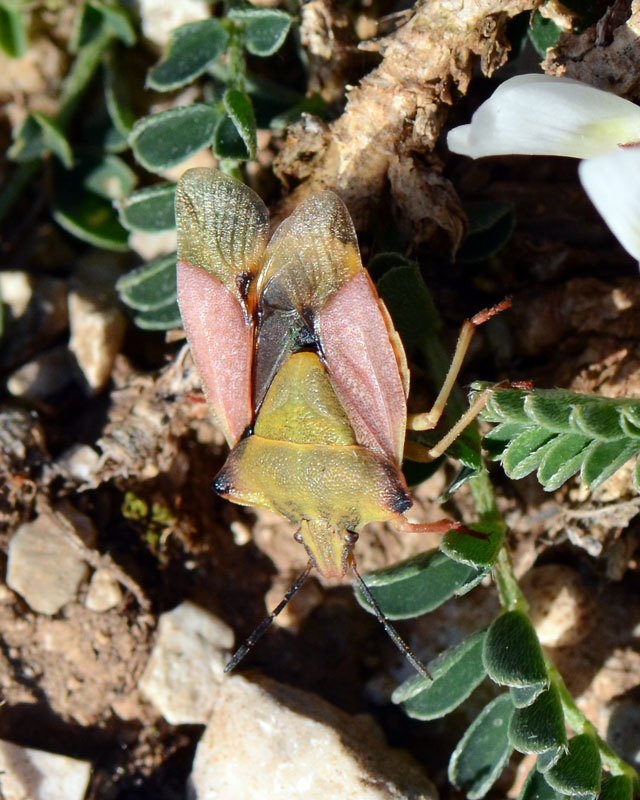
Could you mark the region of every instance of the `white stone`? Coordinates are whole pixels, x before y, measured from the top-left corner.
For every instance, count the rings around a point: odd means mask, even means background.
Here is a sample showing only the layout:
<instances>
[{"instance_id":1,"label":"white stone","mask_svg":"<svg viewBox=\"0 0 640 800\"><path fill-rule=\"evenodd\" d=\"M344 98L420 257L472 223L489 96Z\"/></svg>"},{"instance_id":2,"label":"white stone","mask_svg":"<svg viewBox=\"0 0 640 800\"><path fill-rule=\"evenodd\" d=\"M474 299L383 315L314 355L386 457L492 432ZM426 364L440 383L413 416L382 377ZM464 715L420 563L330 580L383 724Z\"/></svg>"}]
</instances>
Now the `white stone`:
<instances>
[{"instance_id":1,"label":"white stone","mask_svg":"<svg viewBox=\"0 0 640 800\"><path fill-rule=\"evenodd\" d=\"M92 576L85 601L85 605L89 610L97 612L104 612L118 605L122 599L123 595L122 589L117 581L109 570L105 568L101 568L96 570Z\"/></svg>"},{"instance_id":2,"label":"white stone","mask_svg":"<svg viewBox=\"0 0 640 800\"><path fill-rule=\"evenodd\" d=\"M126 327L126 322L121 312L114 307L104 306L97 299L75 292L69 292L68 303L70 334L69 349L75 357L90 393L97 393L105 387L110 378L116 356L120 350Z\"/></svg>"},{"instance_id":3,"label":"white stone","mask_svg":"<svg viewBox=\"0 0 640 800\"><path fill-rule=\"evenodd\" d=\"M204 0L181 0L177 3L173 0L136 0L141 19L141 25L144 36L159 46L163 46L168 42L171 31L178 26L210 17L211 13L209 3Z\"/></svg>"},{"instance_id":4,"label":"white stone","mask_svg":"<svg viewBox=\"0 0 640 800\"><path fill-rule=\"evenodd\" d=\"M142 693L170 724L204 724L208 721L215 699L217 688L223 678L223 671L234 641L234 634L226 624L210 613L188 601L159 617L157 640L139 683L139 688Z\"/></svg>"},{"instance_id":5,"label":"white stone","mask_svg":"<svg viewBox=\"0 0 640 800\"><path fill-rule=\"evenodd\" d=\"M295 797L310 800L432 800L437 797L435 788L420 766L407 754L387 746L376 723L367 717L354 717L332 706L318 697L264 678L252 683L239 675L226 679L219 692L211 719L197 748L190 783L196 800L290 800Z\"/></svg>"},{"instance_id":6,"label":"white stone","mask_svg":"<svg viewBox=\"0 0 640 800\"><path fill-rule=\"evenodd\" d=\"M86 575L88 568L82 557L82 546L89 544L96 533L89 518L66 505L56 513L52 512L42 513L33 521L20 526L9 543L6 583L14 591L20 594L34 611L51 615L55 614L67 603L75 598L79 585ZM78 537L78 544L74 543L74 537Z\"/></svg>"},{"instance_id":7,"label":"white stone","mask_svg":"<svg viewBox=\"0 0 640 800\"><path fill-rule=\"evenodd\" d=\"M558 564L549 564L533 568L524 575L521 582L523 591L530 605L530 616L541 643L546 646L555 647L575 645L587 636L592 630L590 617L593 605L591 594L583 584L577 571L567 566Z\"/></svg>"},{"instance_id":8,"label":"white stone","mask_svg":"<svg viewBox=\"0 0 640 800\"><path fill-rule=\"evenodd\" d=\"M91 763L35 749L27 749L0 739L0 786L3 800L81 800L85 797L91 772Z\"/></svg>"},{"instance_id":9,"label":"white stone","mask_svg":"<svg viewBox=\"0 0 640 800\"><path fill-rule=\"evenodd\" d=\"M24 272L16 271L5 271L0 273L0 296L2 303L6 305L13 319L18 319L24 314L33 297L34 292L33 285L33 277Z\"/></svg>"}]
</instances>

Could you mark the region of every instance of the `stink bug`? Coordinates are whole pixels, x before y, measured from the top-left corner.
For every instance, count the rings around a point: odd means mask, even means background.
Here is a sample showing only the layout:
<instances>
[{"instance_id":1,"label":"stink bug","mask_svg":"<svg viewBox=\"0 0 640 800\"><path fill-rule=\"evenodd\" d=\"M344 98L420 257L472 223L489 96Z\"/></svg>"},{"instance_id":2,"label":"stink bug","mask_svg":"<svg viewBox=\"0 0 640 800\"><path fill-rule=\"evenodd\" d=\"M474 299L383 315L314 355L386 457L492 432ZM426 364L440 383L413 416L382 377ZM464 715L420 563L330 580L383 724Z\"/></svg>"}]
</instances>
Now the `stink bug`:
<instances>
[{"instance_id":1,"label":"stink bug","mask_svg":"<svg viewBox=\"0 0 640 800\"><path fill-rule=\"evenodd\" d=\"M420 672L428 674L384 617L357 571L353 550L360 530L371 521L387 522L399 530L443 532L464 526L448 520L422 524L411 524L403 515L412 504L402 470L406 429L423 430L434 427L442 412L475 327L508 304L494 307L464 324L449 374L431 412L407 416L409 376L404 350L385 306L361 262L355 230L346 207L330 190L308 197L279 227L269 242L268 212L263 202L250 188L225 174L211 169L191 169L182 176L176 189L176 215L178 231L178 298L185 329L208 401L232 451L212 485L218 494L238 504L265 507L300 525L296 538L305 548L310 562L274 613L264 621L227 666L234 667L315 567L324 577L339 577L352 570L363 592L396 643ZM411 459L425 461L440 456L481 408L482 396L444 439L430 450L412 442Z\"/></svg>"}]
</instances>

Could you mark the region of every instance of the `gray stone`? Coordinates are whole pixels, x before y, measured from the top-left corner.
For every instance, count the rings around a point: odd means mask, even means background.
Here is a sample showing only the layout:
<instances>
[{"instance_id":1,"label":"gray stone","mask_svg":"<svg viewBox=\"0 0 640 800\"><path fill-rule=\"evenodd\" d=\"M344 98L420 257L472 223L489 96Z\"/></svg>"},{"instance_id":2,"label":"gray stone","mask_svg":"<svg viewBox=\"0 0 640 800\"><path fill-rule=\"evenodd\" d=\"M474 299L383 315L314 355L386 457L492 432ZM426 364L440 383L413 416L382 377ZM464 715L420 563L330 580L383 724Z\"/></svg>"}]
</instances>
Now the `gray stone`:
<instances>
[{"instance_id":1,"label":"gray stone","mask_svg":"<svg viewBox=\"0 0 640 800\"><path fill-rule=\"evenodd\" d=\"M432 800L438 797L435 788L420 766L405 752L389 748L376 723L368 717L354 717L332 706L318 697L264 678L251 682L239 675L226 680L219 690L213 714L197 749L191 779L192 797L198 800L286 800L303 797L307 800Z\"/></svg>"},{"instance_id":2,"label":"gray stone","mask_svg":"<svg viewBox=\"0 0 640 800\"><path fill-rule=\"evenodd\" d=\"M157 639L148 663L139 682L139 688L142 693L170 724L205 724L209 718L218 687L223 678L223 670L234 642L233 632L226 624L210 613L187 600L174 609L161 615L159 619Z\"/></svg>"},{"instance_id":3,"label":"gray stone","mask_svg":"<svg viewBox=\"0 0 640 800\"><path fill-rule=\"evenodd\" d=\"M14 591L20 594L34 611L51 615L55 614L67 603L75 599L80 582L85 578L88 568L82 557L83 547L92 544L95 537L95 530L89 518L66 504L56 511L44 512L33 521L20 526L9 543L6 583Z\"/></svg>"},{"instance_id":4,"label":"gray stone","mask_svg":"<svg viewBox=\"0 0 640 800\"><path fill-rule=\"evenodd\" d=\"M0 786L3 800L82 800L85 796L91 772L91 763L39 750L24 748L0 739Z\"/></svg>"}]
</instances>

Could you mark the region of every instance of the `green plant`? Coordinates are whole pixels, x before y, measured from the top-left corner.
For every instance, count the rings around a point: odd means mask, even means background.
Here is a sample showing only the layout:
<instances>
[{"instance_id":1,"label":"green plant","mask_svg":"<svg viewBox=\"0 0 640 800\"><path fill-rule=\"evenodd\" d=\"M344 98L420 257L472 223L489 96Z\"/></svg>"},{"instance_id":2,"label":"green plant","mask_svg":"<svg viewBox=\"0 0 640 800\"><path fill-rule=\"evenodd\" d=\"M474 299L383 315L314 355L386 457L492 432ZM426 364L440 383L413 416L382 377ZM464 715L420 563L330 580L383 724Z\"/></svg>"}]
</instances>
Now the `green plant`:
<instances>
[{"instance_id":1,"label":"green plant","mask_svg":"<svg viewBox=\"0 0 640 800\"><path fill-rule=\"evenodd\" d=\"M115 0L88 0L78 10L68 49L75 58L62 84L55 118L36 112L29 113L23 123L13 131L13 143L7 155L19 165L0 193L0 219L4 218L39 171L51 161L51 187L48 196L52 215L61 226L77 237L97 246L115 250L127 250L128 233L118 221L112 202L130 193L137 181L135 173L115 153L123 147L119 131L106 119L100 132L80 124L76 140L70 141L67 132L86 93L101 65L105 69L104 90L109 93L109 67L119 46L132 46L136 40L136 34L127 11ZM18 57L24 53L26 37L23 18L25 4L7 2L0 5L1 46L9 56Z\"/></svg>"},{"instance_id":2,"label":"green plant","mask_svg":"<svg viewBox=\"0 0 640 800\"><path fill-rule=\"evenodd\" d=\"M452 530L442 538L440 548L366 576L366 582L384 613L391 619L407 619L428 612L453 597L469 592L488 575L492 576L503 611L490 625L448 650L427 665L433 681L416 674L396 689L392 698L411 717L422 720L435 720L453 711L487 678L508 690L491 700L469 727L451 755L448 778L472 800L483 797L498 778L513 751L536 755L536 766L529 775L519 798L526 800L572 796L587 798L631 798L640 788L637 772L610 749L573 701L560 675L543 651L528 614L527 603L512 570L506 542L507 528L497 509L490 479L480 459L468 459L467 476L480 521L470 527L486 535L480 539ZM501 459L507 475L518 478L536 469L544 487L551 490L580 470L587 484L594 488L640 448L636 419L640 406L637 401L613 401L565 392L499 389L491 391L484 417L498 424L483 440L493 458ZM439 323L427 290L414 266L399 259L377 284L393 315L401 310L396 299L402 295L405 308L395 317L406 347L430 352L436 386L441 382L446 357L436 337ZM461 412L460 394L453 398L454 413ZM371 612L364 597L356 590L359 602ZM408 316L406 304L414 306Z\"/></svg>"}]
</instances>

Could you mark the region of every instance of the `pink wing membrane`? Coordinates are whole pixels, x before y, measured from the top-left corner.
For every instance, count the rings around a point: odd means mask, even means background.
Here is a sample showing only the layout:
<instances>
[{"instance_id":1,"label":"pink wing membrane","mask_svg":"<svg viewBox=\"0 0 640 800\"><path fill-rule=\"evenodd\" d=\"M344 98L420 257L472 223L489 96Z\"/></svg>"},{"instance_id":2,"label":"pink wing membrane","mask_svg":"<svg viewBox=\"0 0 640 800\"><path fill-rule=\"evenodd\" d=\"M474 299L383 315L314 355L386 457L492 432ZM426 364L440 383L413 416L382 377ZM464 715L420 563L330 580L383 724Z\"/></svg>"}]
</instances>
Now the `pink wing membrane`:
<instances>
[{"instance_id":1,"label":"pink wing membrane","mask_svg":"<svg viewBox=\"0 0 640 800\"><path fill-rule=\"evenodd\" d=\"M317 319L316 326L332 384L349 417L359 443L383 453L401 464L406 430L406 396L397 357L392 344L380 301L367 272L361 271L331 297Z\"/></svg>"},{"instance_id":2,"label":"pink wing membrane","mask_svg":"<svg viewBox=\"0 0 640 800\"><path fill-rule=\"evenodd\" d=\"M177 268L178 300L185 329L194 359L202 381L207 399L214 409L219 424L230 447L235 445L251 421L252 416L251 397L251 370L253 343L253 331L240 302L223 284L220 280L209 273L184 261L178 261Z\"/></svg>"}]
</instances>

